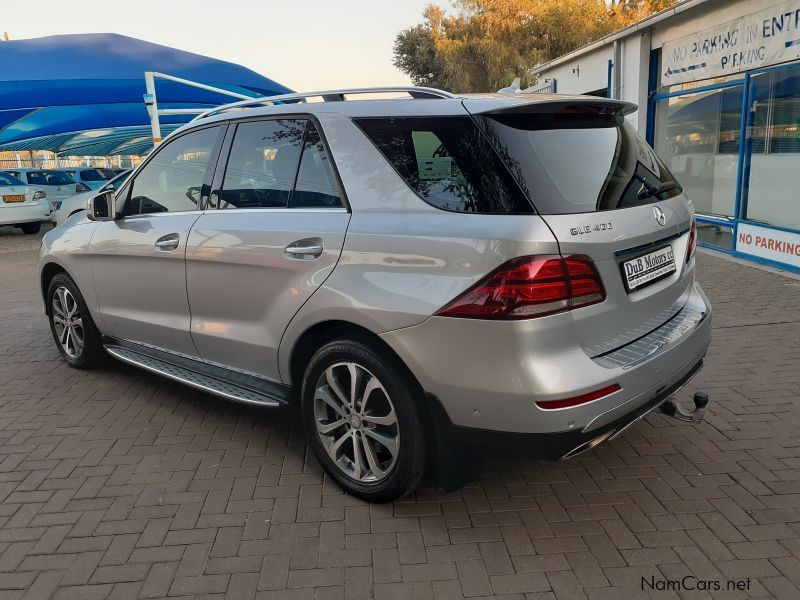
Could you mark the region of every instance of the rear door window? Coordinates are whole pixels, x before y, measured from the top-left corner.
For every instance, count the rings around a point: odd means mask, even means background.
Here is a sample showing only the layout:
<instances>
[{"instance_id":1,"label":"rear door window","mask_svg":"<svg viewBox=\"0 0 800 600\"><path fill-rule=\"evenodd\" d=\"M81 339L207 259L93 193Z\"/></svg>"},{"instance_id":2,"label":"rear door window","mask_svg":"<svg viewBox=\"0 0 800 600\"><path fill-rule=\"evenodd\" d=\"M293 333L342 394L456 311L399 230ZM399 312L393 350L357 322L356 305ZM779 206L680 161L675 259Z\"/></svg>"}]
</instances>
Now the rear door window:
<instances>
[{"instance_id":1,"label":"rear door window","mask_svg":"<svg viewBox=\"0 0 800 600\"><path fill-rule=\"evenodd\" d=\"M45 175L42 171L30 171L25 174L27 179L27 183L33 185L49 185Z\"/></svg>"},{"instance_id":2,"label":"rear door window","mask_svg":"<svg viewBox=\"0 0 800 600\"><path fill-rule=\"evenodd\" d=\"M66 185L75 182L68 173L60 171L50 170L46 170L41 172L46 184L49 185Z\"/></svg>"},{"instance_id":3,"label":"rear door window","mask_svg":"<svg viewBox=\"0 0 800 600\"><path fill-rule=\"evenodd\" d=\"M656 202L682 193L671 174L652 149L621 116L596 114L514 113L478 117L497 150L541 214L584 213L620 209Z\"/></svg>"},{"instance_id":4,"label":"rear door window","mask_svg":"<svg viewBox=\"0 0 800 600\"><path fill-rule=\"evenodd\" d=\"M331 162L315 125L310 120L306 128L301 161L290 205L295 208L333 208L342 207L342 201L336 179L333 172Z\"/></svg>"},{"instance_id":5,"label":"rear door window","mask_svg":"<svg viewBox=\"0 0 800 600\"><path fill-rule=\"evenodd\" d=\"M293 119L275 119L241 123L237 126L223 180L222 188L219 192L219 209L250 208L288 208L300 158L306 121Z\"/></svg>"},{"instance_id":6,"label":"rear door window","mask_svg":"<svg viewBox=\"0 0 800 600\"><path fill-rule=\"evenodd\" d=\"M534 210L504 164L470 117L447 117L362 118L354 120L409 186L424 200L437 208L454 212L497 214L530 213Z\"/></svg>"}]
</instances>

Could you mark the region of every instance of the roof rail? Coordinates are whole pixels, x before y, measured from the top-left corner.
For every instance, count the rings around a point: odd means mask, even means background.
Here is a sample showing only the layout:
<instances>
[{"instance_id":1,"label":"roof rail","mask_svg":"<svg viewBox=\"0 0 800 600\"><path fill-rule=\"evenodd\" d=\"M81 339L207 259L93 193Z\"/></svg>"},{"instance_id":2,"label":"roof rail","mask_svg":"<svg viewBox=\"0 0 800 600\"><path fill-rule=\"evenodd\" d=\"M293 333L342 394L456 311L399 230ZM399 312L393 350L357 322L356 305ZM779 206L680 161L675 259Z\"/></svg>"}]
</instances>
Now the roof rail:
<instances>
[{"instance_id":1,"label":"roof rail","mask_svg":"<svg viewBox=\"0 0 800 600\"><path fill-rule=\"evenodd\" d=\"M452 99L457 97L451 93L433 88L410 86L395 86L393 87L355 88L306 92L260 97L239 101L218 106L204 112L195 117L192 121L203 119L232 109L243 108L256 105L271 105L277 103L292 101L298 101L302 102L309 98L320 97L326 102L337 101L345 101L345 95L406 92L413 98L419 99L428 98Z\"/></svg>"}]
</instances>

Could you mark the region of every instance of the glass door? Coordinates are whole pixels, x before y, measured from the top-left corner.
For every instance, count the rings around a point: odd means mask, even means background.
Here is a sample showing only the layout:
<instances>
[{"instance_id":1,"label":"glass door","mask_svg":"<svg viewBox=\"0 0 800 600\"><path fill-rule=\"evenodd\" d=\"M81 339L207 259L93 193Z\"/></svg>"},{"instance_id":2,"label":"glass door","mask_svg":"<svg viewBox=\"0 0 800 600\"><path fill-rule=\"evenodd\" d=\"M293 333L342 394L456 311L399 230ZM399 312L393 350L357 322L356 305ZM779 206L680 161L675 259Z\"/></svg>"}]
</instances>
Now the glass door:
<instances>
[{"instance_id":1,"label":"glass door","mask_svg":"<svg viewBox=\"0 0 800 600\"><path fill-rule=\"evenodd\" d=\"M743 176L742 203L741 218L757 223L792 230L800 230L800 195L797 182L800 171L800 65L751 74L748 93L748 129Z\"/></svg>"}]
</instances>

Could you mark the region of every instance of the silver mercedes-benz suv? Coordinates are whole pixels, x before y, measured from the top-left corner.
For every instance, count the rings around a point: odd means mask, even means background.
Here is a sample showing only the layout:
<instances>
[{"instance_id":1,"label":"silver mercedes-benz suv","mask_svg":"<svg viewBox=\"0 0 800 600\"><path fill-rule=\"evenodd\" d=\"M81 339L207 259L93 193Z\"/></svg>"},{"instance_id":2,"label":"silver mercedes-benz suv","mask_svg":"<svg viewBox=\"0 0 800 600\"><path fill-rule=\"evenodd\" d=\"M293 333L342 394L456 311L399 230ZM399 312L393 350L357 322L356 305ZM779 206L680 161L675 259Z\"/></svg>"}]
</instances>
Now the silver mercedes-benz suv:
<instances>
[{"instance_id":1,"label":"silver mercedes-benz suv","mask_svg":"<svg viewBox=\"0 0 800 600\"><path fill-rule=\"evenodd\" d=\"M699 393L692 412L670 398L699 371L710 340L711 310L694 276L696 235L692 204L658 157L624 119L636 106L611 99L536 94L459 96L427 88L386 88L297 94L235 103L211 110L165 139L116 192L103 192L89 200L88 209L45 235L40 258L41 289L55 342L64 359L78 369L97 366L106 355L227 399L265 407L299 406L311 446L327 474L349 493L373 501L389 501L415 489L427 471L450 491L475 476L481 448L506 440L535 458L570 457L614 436L655 407L683 419L697 421L707 398Z\"/></svg>"}]
</instances>

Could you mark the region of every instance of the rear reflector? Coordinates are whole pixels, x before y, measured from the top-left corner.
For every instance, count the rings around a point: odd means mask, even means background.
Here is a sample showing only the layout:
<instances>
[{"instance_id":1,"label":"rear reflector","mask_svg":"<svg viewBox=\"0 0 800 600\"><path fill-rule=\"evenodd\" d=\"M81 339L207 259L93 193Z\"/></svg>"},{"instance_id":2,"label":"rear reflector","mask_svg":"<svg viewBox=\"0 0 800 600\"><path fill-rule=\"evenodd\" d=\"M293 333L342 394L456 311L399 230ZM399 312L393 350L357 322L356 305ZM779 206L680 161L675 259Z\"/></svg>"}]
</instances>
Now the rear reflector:
<instances>
[{"instance_id":1,"label":"rear reflector","mask_svg":"<svg viewBox=\"0 0 800 600\"><path fill-rule=\"evenodd\" d=\"M604 388L578 396L566 399L543 401L535 401L536 406L545 410L549 410L573 407L590 402L609 395L622 389L617 383Z\"/></svg>"},{"instance_id":2,"label":"rear reflector","mask_svg":"<svg viewBox=\"0 0 800 600\"><path fill-rule=\"evenodd\" d=\"M515 320L533 318L562 312L605 301L606 295L602 282L590 257L582 255L566 256L547 255L543 256L527 256L513 259L505 263L440 310L437 316L498 320Z\"/></svg>"}]
</instances>

